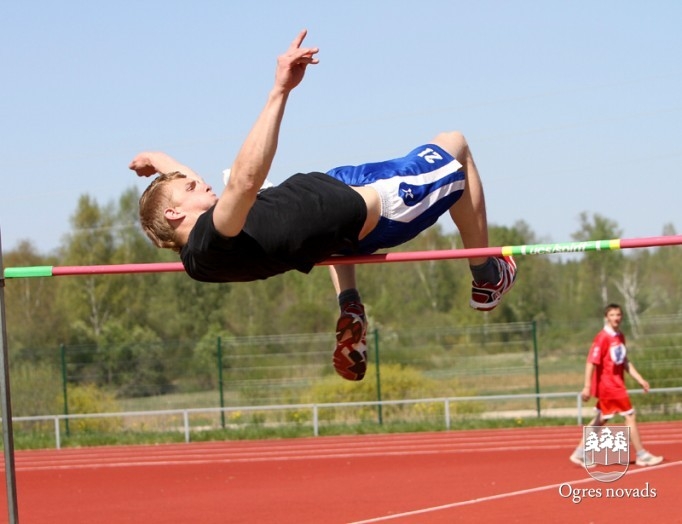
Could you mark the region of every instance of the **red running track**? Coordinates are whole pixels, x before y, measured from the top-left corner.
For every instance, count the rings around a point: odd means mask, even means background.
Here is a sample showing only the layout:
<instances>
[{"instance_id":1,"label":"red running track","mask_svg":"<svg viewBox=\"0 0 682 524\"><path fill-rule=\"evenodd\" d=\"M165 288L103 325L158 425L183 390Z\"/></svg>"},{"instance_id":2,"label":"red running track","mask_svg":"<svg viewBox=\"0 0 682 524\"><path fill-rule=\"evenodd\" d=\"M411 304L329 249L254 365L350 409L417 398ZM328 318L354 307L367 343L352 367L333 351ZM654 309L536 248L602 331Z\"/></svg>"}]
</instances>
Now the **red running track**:
<instances>
[{"instance_id":1,"label":"red running track","mask_svg":"<svg viewBox=\"0 0 682 524\"><path fill-rule=\"evenodd\" d=\"M624 477L612 483L597 482L582 468L567 461L582 433L582 427L530 428L252 441L20 451L16 452L19 522L34 524L144 524L195 523L302 524L419 523L555 523L610 522L623 518L637 522L681 522L678 479L682 478L682 422L641 424L641 434L648 449L667 458L659 467L639 468L632 463ZM4 488L0 508L0 522L8 522ZM585 489L586 496L574 503L568 492Z\"/></svg>"}]
</instances>

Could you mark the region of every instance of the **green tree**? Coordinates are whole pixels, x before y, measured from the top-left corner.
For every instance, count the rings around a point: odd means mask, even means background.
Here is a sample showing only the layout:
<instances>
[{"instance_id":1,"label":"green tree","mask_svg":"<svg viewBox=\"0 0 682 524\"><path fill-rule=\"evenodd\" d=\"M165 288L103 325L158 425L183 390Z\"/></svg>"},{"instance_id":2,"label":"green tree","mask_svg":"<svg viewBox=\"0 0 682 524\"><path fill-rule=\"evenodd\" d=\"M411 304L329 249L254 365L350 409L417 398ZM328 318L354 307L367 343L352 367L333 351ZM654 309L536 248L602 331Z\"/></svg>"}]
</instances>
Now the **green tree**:
<instances>
[{"instance_id":1,"label":"green tree","mask_svg":"<svg viewBox=\"0 0 682 524\"><path fill-rule=\"evenodd\" d=\"M74 231L67 236L62 261L63 265L96 265L112 263L115 248L113 230L112 209L101 207L88 196L84 195L79 199L77 209L71 220ZM68 311L71 323L86 327L86 333L91 339L99 336L104 325L110 318L112 311L112 300L120 291L120 287L114 278L105 278L89 275L70 278L65 282L61 305Z\"/></svg>"},{"instance_id":2,"label":"green tree","mask_svg":"<svg viewBox=\"0 0 682 524\"><path fill-rule=\"evenodd\" d=\"M579 289L581 296L579 306L583 306L585 311L600 311L608 302L621 301L616 291L615 280L621 280L625 255L619 251L607 251L605 252L589 252L584 254L580 281L583 287ZM580 229L572 234L572 238L577 241L618 239L623 235L616 222L596 213L592 215L584 212L579 215Z\"/></svg>"},{"instance_id":3,"label":"green tree","mask_svg":"<svg viewBox=\"0 0 682 524\"><path fill-rule=\"evenodd\" d=\"M65 279L60 295L60 306L68 312L71 329L71 342L95 341L101 334L103 327L112 319L131 327L136 323L146 323L148 315L160 301L167 301L167 296L158 297L156 285L164 275L126 275L83 275ZM150 245L136 224L137 194L135 190L127 190L116 204L112 203L102 207L87 195L80 197L77 209L72 218L73 230L64 240L62 265L83 265L84 266L157 261L161 253Z\"/></svg>"},{"instance_id":4,"label":"green tree","mask_svg":"<svg viewBox=\"0 0 682 524\"><path fill-rule=\"evenodd\" d=\"M642 275L640 287L645 297L645 301L642 307L643 311L649 311L661 314L675 314L682 313L682 274L675 269L679 266L679 261L682 254L682 246L666 246L657 248L637 251L637 260L642 268ZM662 235L669 236L677 234L673 225L669 224L663 227Z\"/></svg>"},{"instance_id":5,"label":"green tree","mask_svg":"<svg viewBox=\"0 0 682 524\"><path fill-rule=\"evenodd\" d=\"M132 397L159 395L171 391L173 380L169 370L163 344L156 334L140 326L129 330L113 320L105 325L98 340L96 361L99 372L99 385L115 388L119 396Z\"/></svg>"},{"instance_id":6,"label":"green tree","mask_svg":"<svg viewBox=\"0 0 682 524\"><path fill-rule=\"evenodd\" d=\"M39 351L39 348L54 344L55 338L66 333L64 311L56 306L58 286L54 279L38 278L21 278L19 279L7 279L5 288L6 318L8 345L13 355L30 361L43 358L44 352ZM3 254L3 264L7 267L20 267L54 265L55 257L41 256L29 241L21 241L16 249Z\"/></svg>"}]
</instances>

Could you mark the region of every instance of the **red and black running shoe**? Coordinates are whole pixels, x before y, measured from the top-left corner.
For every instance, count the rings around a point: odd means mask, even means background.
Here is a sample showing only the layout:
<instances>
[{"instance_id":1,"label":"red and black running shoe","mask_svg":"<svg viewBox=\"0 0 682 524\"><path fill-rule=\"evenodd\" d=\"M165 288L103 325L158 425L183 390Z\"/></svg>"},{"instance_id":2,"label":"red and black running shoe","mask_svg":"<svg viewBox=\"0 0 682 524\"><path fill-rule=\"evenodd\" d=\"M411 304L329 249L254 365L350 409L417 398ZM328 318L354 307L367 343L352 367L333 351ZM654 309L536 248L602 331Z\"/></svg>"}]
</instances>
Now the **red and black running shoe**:
<instances>
[{"instance_id":1,"label":"red and black running shoe","mask_svg":"<svg viewBox=\"0 0 682 524\"><path fill-rule=\"evenodd\" d=\"M366 340L367 322L363 304L356 302L351 302L344 305L336 327L336 346L333 356L333 364L336 371L340 376L348 380L358 381L363 379L367 368L367 349Z\"/></svg>"},{"instance_id":2,"label":"red and black running shoe","mask_svg":"<svg viewBox=\"0 0 682 524\"><path fill-rule=\"evenodd\" d=\"M485 283L472 282L472 292L470 304L472 308L482 311L489 311L495 308L500 302L503 296L511 289L515 282L517 269L516 264L512 256L504 256L493 259L497 262L500 276L499 282L495 284L484 282Z\"/></svg>"}]
</instances>

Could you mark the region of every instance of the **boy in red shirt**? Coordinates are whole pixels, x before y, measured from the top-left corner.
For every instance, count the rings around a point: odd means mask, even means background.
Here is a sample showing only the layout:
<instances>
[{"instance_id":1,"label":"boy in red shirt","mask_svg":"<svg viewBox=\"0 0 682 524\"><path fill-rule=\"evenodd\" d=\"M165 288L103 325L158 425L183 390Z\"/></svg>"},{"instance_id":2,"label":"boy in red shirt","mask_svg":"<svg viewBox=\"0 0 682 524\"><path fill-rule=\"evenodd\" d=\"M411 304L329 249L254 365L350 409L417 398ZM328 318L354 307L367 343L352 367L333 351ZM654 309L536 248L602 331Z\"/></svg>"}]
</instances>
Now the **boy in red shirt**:
<instances>
[{"instance_id":1,"label":"boy in red shirt","mask_svg":"<svg viewBox=\"0 0 682 524\"><path fill-rule=\"evenodd\" d=\"M663 457L653 455L643 447L636 423L635 410L631 403L624 380L624 372L627 371L641 386L645 392L649 392L649 384L638 372L628 359L624 336L620 329L623 316L621 307L616 304L609 304L605 309L605 326L595 337L588 356L585 371L585 384L581 394L582 400L587 401L592 397L597 398L596 415L587 426L602 426L616 414L623 415L626 424L630 429L630 439L636 450L636 466L652 466L661 462ZM584 440L579 445L570 457L571 461L579 465L584 465Z\"/></svg>"}]
</instances>

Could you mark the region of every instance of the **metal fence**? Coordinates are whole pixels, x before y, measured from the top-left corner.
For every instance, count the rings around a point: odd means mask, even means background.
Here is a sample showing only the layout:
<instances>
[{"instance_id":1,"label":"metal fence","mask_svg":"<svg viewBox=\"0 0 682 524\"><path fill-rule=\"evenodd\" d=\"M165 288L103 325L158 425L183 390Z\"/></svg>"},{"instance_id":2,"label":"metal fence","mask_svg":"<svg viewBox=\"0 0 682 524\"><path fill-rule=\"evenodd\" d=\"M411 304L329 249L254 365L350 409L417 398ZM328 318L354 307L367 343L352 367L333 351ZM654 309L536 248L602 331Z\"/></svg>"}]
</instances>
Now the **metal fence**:
<instances>
[{"instance_id":1,"label":"metal fence","mask_svg":"<svg viewBox=\"0 0 682 524\"><path fill-rule=\"evenodd\" d=\"M13 417L14 426L20 429L22 424L49 424L53 427L55 448L61 449L64 428L70 420L73 432L75 422L83 422L83 431L92 431L93 426L99 431L130 431L133 427L140 431L152 428L181 433L186 443L191 441L193 435L212 429L226 430L225 437L229 438L229 431L251 425L262 426L268 424L272 426L295 425L308 428L313 436L319 436L324 426L342 421L349 433L369 421L379 425L390 422L408 422L417 419L423 420L425 413L434 425L446 430L457 429L457 421L463 417L526 419L530 418L575 417L576 424L580 426L591 409L584 406L579 393L558 393L431 398L404 400L269 405L220 408L198 408L129 412ZM651 389L648 394L658 399L648 405L647 411L655 413L665 406L665 413L682 416L682 403L675 401L672 405L665 400L668 395L682 393L682 387ZM541 409L541 402L554 399L567 400L573 407ZM499 408L506 403L522 406L527 405L524 409L504 410ZM642 390L632 390L630 394L642 394ZM472 411L471 405L479 406ZM103 425L96 421L107 421ZM464 410L460 406L470 406Z\"/></svg>"},{"instance_id":2,"label":"metal fence","mask_svg":"<svg viewBox=\"0 0 682 524\"><path fill-rule=\"evenodd\" d=\"M58 352L46 350L53 367L60 370L60 392L63 397L63 414L72 413L67 385L92 384L111 392L129 408L133 403L124 399L157 399L160 406L164 397L174 403L181 394L192 398L196 407L227 407L247 404L266 405L284 402L296 403L327 377L334 376L330 360L335 340L332 333L303 334L238 337L216 337L212 340L181 342L165 341L158 347L144 343L124 347L78 346L61 346ZM390 389L382 386L383 366L404 366L419 372L445 395L528 393L540 393L538 346L535 322L512 323L391 331L374 329L368 335L370 370L365 382L373 381L374 399L382 401L382 389L390 394ZM410 392L410 397L432 396L433 392L424 387ZM141 400L140 404L150 407L148 402ZM59 354L59 364L53 359Z\"/></svg>"},{"instance_id":3,"label":"metal fence","mask_svg":"<svg viewBox=\"0 0 682 524\"><path fill-rule=\"evenodd\" d=\"M188 428L238 428L259 425L323 428L335 424L362 424L402 418L443 426L442 421L493 415L487 412L576 413L576 394L582 387L587 346L599 325L598 321L559 325L530 322L439 327L394 331L373 329L368 338L371 359L367 375L361 383L347 383L334 374L330 359L335 338L329 333L232 337L217 336L195 341L145 343L123 346L74 346L33 350L24 361L26 369L12 369L14 417L24 427L45 430L45 417L59 425L63 436L84 428L97 430L96 413L117 413L99 424L121 431L137 431L142 427L162 431L184 431ZM657 391L670 391L662 401L657 394L644 396L637 401L640 409L669 415L677 413L682 396L676 388L682 387L682 316L644 318L638 339L628 339L628 349L638 369Z\"/></svg>"}]
</instances>

